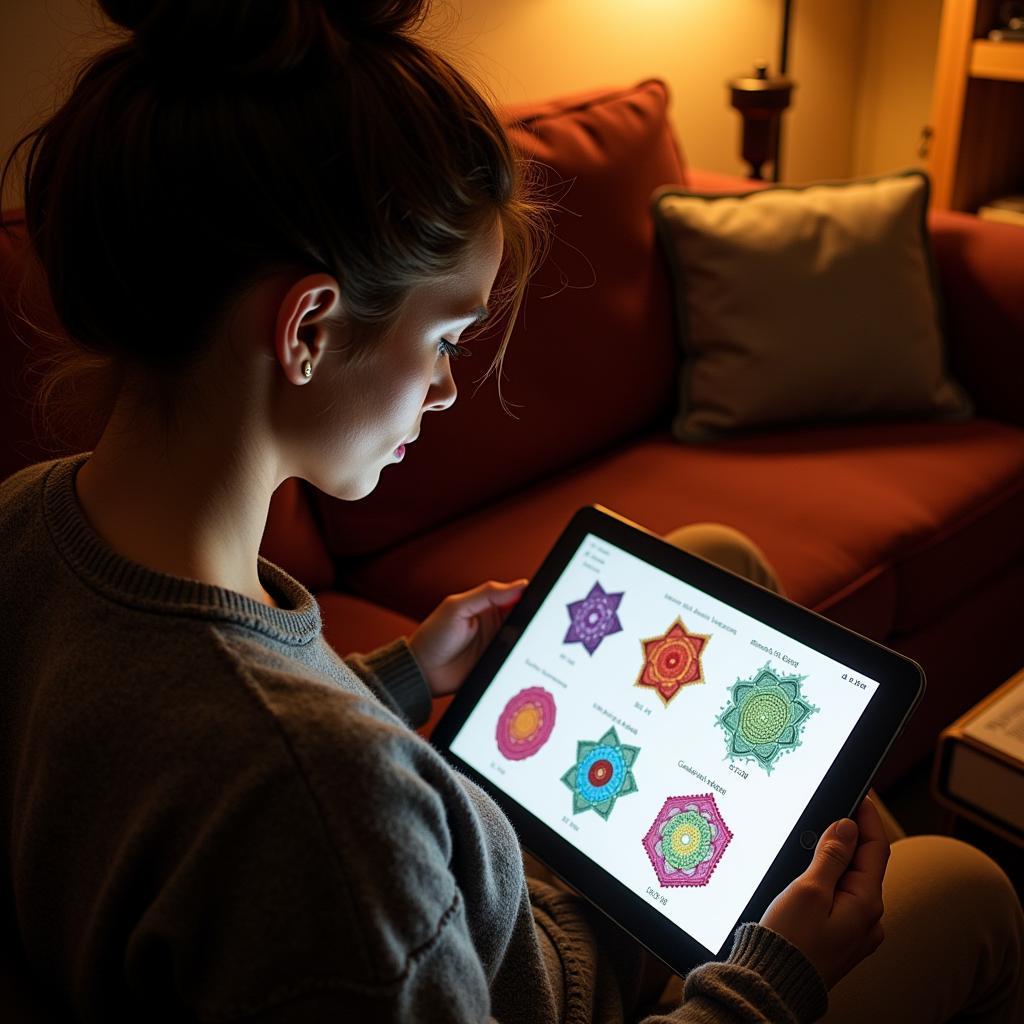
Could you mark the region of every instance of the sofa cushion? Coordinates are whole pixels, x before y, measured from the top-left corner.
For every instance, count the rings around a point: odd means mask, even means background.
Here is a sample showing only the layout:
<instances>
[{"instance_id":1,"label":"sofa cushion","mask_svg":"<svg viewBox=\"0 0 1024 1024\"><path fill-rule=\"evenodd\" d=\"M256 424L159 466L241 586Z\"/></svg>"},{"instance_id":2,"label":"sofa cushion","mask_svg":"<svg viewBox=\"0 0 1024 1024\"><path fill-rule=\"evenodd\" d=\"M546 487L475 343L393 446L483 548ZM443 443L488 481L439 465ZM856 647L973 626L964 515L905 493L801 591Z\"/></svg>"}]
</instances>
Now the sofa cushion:
<instances>
[{"instance_id":1,"label":"sofa cushion","mask_svg":"<svg viewBox=\"0 0 1024 1024\"><path fill-rule=\"evenodd\" d=\"M946 373L943 338L925 225L928 185L926 176L913 172L873 180L779 188L738 195L705 194L662 188L651 204L662 246L672 270L680 344L685 356L675 432L683 440L701 440L728 432L774 424L903 416L964 416L971 405Z\"/></svg>"},{"instance_id":2,"label":"sofa cushion","mask_svg":"<svg viewBox=\"0 0 1024 1024\"><path fill-rule=\"evenodd\" d=\"M724 194L741 194L748 191L754 191L772 188L772 183L761 180L756 180L694 167L687 167L687 186L690 191L697 193Z\"/></svg>"},{"instance_id":3,"label":"sofa cushion","mask_svg":"<svg viewBox=\"0 0 1024 1024\"><path fill-rule=\"evenodd\" d=\"M1021 284L1021 269L1024 265L1024 228L986 221L972 215L949 211L933 210L929 219L933 247L946 306L948 339L951 343L951 369L972 397L980 414L1024 426L1024 310L1024 288Z\"/></svg>"},{"instance_id":4,"label":"sofa cushion","mask_svg":"<svg viewBox=\"0 0 1024 1024\"><path fill-rule=\"evenodd\" d=\"M441 416L426 415L420 436L398 468L384 471L374 494L353 505L318 496L318 507L331 550L339 560L372 553L483 506L645 429L671 412L676 362L666 277L654 241L648 206L650 193L658 185L683 179L682 165L667 118L668 92L663 83L649 80L632 88L511 109L506 119L517 148L538 164L548 196L559 199L549 254L532 281L505 362L503 393L512 407L512 416L501 408L493 378L477 390L473 382L485 371L504 325L497 324L471 344L475 356L453 366L460 393L455 406Z\"/></svg>"},{"instance_id":5,"label":"sofa cushion","mask_svg":"<svg viewBox=\"0 0 1024 1024\"><path fill-rule=\"evenodd\" d=\"M313 515L303 483L296 478L289 478L280 485L272 497L260 549L262 555L278 565L313 592L331 587L334 581L333 564Z\"/></svg>"},{"instance_id":6,"label":"sofa cushion","mask_svg":"<svg viewBox=\"0 0 1024 1024\"><path fill-rule=\"evenodd\" d=\"M401 636L408 636L418 625L414 620L369 601L352 595L329 590L317 593L316 598L321 610L324 638L342 658L353 652L366 653L391 642Z\"/></svg>"},{"instance_id":7,"label":"sofa cushion","mask_svg":"<svg viewBox=\"0 0 1024 1024\"><path fill-rule=\"evenodd\" d=\"M686 522L720 521L742 530L763 548L791 598L878 639L927 619L1024 552L1024 432L989 420L960 423L901 423L842 426L766 434L756 439L723 441L699 447L680 447L668 434L646 437L474 515L453 522L347 571L346 587L415 618L427 613L441 597L490 579L511 579L532 573L576 508L598 502L662 534Z\"/></svg>"},{"instance_id":8,"label":"sofa cushion","mask_svg":"<svg viewBox=\"0 0 1024 1024\"><path fill-rule=\"evenodd\" d=\"M960 601L917 630L888 638L886 643L925 667L928 683L925 697L900 739L890 751L875 784L881 788L907 771L918 758L933 755L936 734L1021 667L1020 622L1021 595L1024 591L1024 558L1008 561L1002 571L982 587L965 590Z\"/></svg>"}]
</instances>

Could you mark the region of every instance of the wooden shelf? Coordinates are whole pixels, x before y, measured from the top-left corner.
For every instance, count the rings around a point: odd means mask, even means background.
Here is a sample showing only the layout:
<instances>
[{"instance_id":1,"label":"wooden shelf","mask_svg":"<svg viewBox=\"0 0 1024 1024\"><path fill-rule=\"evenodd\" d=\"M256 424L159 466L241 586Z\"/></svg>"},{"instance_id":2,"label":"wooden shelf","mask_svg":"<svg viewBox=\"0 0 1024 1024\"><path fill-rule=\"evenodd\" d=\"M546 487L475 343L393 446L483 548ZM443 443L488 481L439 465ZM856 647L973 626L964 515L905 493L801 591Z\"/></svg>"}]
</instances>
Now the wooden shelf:
<instances>
[{"instance_id":1,"label":"wooden shelf","mask_svg":"<svg viewBox=\"0 0 1024 1024\"><path fill-rule=\"evenodd\" d=\"M933 181L932 201L935 208L973 212L996 196L1024 193L1024 54L1024 43L1013 41L996 42L986 38L991 28L999 22L1001 0L943 0L931 121L933 133L928 167Z\"/></svg>"},{"instance_id":2,"label":"wooden shelf","mask_svg":"<svg viewBox=\"0 0 1024 1024\"><path fill-rule=\"evenodd\" d=\"M983 78L1004 81L1024 81L1024 42L998 42L979 38L972 43L970 57L969 72L972 78Z\"/></svg>"}]
</instances>

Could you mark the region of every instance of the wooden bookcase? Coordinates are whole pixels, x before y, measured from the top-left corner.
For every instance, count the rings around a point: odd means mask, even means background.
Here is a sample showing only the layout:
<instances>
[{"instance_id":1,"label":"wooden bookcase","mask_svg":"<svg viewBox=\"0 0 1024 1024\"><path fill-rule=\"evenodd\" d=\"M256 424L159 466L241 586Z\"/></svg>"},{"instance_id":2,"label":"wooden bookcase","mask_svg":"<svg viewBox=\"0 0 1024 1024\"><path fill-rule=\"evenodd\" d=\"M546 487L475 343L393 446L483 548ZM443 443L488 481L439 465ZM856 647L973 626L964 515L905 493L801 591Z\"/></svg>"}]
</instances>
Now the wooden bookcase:
<instances>
[{"instance_id":1,"label":"wooden bookcase","mask_svg":"<svg viewBox=\"0 0 1024 1024\"><path fill-rule=\"evenodd\" d=\"M932 110L933 137L929 161L934 207L975 212L979 206L1000 195L1024 192L1024 42L992 42L987 39L988 30L996 26L999 0L945 0L942 13Z\"/></svg>"}]
</instances>

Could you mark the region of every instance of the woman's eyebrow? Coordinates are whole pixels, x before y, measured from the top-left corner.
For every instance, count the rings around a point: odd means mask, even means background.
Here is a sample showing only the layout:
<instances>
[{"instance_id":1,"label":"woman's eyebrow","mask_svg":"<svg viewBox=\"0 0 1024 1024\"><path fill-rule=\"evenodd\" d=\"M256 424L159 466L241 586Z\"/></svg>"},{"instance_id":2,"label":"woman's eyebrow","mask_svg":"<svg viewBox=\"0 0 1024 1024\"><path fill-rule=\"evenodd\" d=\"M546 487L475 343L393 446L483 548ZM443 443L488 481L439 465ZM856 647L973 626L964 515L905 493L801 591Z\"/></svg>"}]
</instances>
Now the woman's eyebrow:
<instances>
[{"instance_id":1,"label":"woman's eyebrow","mask_svg":"<svg viewBox=\"0 0 1024 1024\"><path fill-rule=\"evenodd\" d=\"M490 310L485 305L479 305L461 314L454 313L445 319L452 322L466 320L470 320L469 327L482 323L490 317Z\"/></svg>"}]
</instances>

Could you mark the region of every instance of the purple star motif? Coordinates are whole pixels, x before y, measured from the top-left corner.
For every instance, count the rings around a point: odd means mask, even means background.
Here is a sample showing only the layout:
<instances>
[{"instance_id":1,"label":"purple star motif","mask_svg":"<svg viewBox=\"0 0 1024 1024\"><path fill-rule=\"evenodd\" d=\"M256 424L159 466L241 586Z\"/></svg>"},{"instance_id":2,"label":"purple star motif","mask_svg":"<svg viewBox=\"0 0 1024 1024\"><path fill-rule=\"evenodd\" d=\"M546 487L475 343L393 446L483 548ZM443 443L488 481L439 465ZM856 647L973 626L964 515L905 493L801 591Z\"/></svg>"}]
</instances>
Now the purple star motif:
<instances>
[{"instance_id":1,"label":"purple star motif","mask_svg":"<svg viewBox=\"0 0 1024 1024\"><path fill-rule=\"evenodd\" d=\"M572 622L563 643L581 642L591 656L604 637L622 630L622 626L617 615L617 609L625 593L605 593L600 583L595 583L586 597L582 600L569 603L567 607Z\"/></svg>"}]
</instances>

